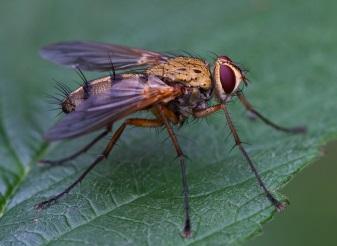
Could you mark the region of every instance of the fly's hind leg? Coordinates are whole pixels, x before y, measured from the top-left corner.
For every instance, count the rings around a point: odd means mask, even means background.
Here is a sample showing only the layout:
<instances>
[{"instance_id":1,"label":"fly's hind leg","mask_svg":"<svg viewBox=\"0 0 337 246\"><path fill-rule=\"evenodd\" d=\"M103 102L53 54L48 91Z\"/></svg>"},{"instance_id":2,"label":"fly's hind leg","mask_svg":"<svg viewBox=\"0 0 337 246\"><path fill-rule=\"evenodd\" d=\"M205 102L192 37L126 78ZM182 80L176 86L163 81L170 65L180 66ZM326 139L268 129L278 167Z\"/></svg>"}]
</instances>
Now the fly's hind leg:
<instances>
[{"instance_id":1,"label":"fly's hind leg","mask_svg":"<svg viewBox=\"0 0 337 246\"><path fill-rule=\"evenodd\" d=\"M240 91L237 95L240 101L248 111L249 112L254 116L260 119L266 124L277 130L282 131L288 133L293 133L295 134L300 133L304 133L306 132L306 128L304 127L303 126L290 128L281 126L277 124L276 124L264 116L256 110L241 92Z\"/></svg>"},{"instance_id":2,"label":"fly's hind leg","mask_svg":"<svg viewBox=\"0 0 337 246\"><path fill-rule=\"evenodd\" d=\"M131 119L128 119L124 121L120 127L116 130L111 139L107 145L104 150L89 166L76 180L63 191L52 197L47 200L41 202L36 205L36 209L42 209L47 207L54 203L66 194L71 190L84 179L89 172L99 163L103 160L107 158L112 149L122 134L125 129L128 125L139 127L144 127L148 128L159 127L163 125L162 121L158 119L140 119L135 118Z\"/></svg>"},{"instance_id":3,"label":"fly's hind leg","mask_svg":"<svg viewBox=\"0 0 337 246\"><path fill-rule=\"evenodd\" d=\"M47 164L52 165L61 165L65 163L74 159L80 155L86 152L92 147L100 140L104 137L111 131L111 127L108 128L94 139L88 144L78 151L71 155L61 159L55 160L39 160L39 163Z\"/></svg>"}]
</instances>

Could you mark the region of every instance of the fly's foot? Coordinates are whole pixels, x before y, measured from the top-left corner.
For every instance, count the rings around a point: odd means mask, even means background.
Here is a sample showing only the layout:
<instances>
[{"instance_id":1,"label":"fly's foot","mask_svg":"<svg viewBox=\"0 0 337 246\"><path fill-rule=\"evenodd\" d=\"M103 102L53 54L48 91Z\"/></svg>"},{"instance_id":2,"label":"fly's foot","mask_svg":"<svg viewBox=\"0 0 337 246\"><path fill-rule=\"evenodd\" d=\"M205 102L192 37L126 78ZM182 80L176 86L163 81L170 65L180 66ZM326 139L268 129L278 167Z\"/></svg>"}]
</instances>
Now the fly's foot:
<instances>
[{"instance_id":1,"label":"fly's foot","mask_svg":"<svg viewBox=\"0 0 337 246\"><path fill-rule=\"evenodd\" d=\"M34 206L36 208L34 209L41 210L45 209L47 208L53 204L55 204L57 202L57 198L55 197L52 198L47 200L39 203Z\"/></svg>"}]
</instances>

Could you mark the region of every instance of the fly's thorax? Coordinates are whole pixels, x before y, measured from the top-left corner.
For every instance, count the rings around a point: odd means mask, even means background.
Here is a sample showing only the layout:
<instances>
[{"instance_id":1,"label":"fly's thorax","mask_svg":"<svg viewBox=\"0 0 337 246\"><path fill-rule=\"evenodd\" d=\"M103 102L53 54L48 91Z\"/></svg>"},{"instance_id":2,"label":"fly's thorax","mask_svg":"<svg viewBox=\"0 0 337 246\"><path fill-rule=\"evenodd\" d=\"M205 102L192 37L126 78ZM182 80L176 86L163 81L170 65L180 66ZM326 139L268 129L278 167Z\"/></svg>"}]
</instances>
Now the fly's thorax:
<instances>
[{"instance_id":1,"label":"fly's thorax","mask_svg":"<svg viewBox=\"0 0 337 246\"><path fill-rule=\"evenodd\" d=\"M72 92L62 101L61 106L63 112L66 113L70 113L76 110L76 109L82 102L86 100L91 96L96 96L103 93L108 91L111 88L113 79L111 76L107 76L101 78L89 81L82 86L78 88Z\"/></svg>"},{"instance_id":2,"label":"fly's thorax","mask_svg":"<svg viewBox=\"0 0 337 246\"><path fill-rule=\"evenodd\" d=\"M230 98L231 95L236 92L242 81L244 84L246 79L243 72L229 57L225 56L221 56L216 59L214 66L214 71L213 75L214 79L214 84L216 91L217 98L221 101L225 101Z\"/></svg>"},{"instance_id":3,"label":"fly's thorax","mask_svg":"<svg viewBox=\"0 0 337 246\"><path fill-rule=\"evenodd\" d=\"M205 61L197 58L185 57L175 57L167 60L167 62L159 64L149 68L146 72L147 74L157 76L161 78L167 82L177 82L182 83L187 86L194 87L198 87L206 90L210 89L212 85L211 80L211 76L208 65Z\"/></svg>"},{"instance_id":4,"label":"fly's thorax","mask_svg":"<svg viewBox=\"0 0 337 246\"><path fill-rule=\"evenodd\" d=\"M207 102L210 100L211 96L211 90L207 90L207 91L203 89L195 87L185 87L184 86L182 95L181 95L174 100L173 100L168 104L170 109L174 112L180 120L178 121L182 122L190 116L193 115L194 110L199 110L203 109L207 107Z\"/></svg>"}]
</instances>

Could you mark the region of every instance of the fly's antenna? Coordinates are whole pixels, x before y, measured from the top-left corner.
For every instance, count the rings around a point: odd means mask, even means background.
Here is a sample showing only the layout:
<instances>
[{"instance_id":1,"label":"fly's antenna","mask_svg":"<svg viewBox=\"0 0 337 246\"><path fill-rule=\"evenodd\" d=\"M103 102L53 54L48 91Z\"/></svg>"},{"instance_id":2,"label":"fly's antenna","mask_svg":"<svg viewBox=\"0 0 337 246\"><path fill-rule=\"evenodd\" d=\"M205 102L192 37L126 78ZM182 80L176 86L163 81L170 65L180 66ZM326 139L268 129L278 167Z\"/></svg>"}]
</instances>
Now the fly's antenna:
<instances>
[{"instance_id":1,"label":"fly's antenna","mask_svg":"<svg viewBox=\"0 0 337 246\"><path fill-rule=\"evenodd\" d=\"M83 87L84 95L84 99L88 99L90 94L90 89L89 82L82 71L78 66L76 69L76 72L79 76L83 82L82 87Z\"/></svg>"}]
</instances>

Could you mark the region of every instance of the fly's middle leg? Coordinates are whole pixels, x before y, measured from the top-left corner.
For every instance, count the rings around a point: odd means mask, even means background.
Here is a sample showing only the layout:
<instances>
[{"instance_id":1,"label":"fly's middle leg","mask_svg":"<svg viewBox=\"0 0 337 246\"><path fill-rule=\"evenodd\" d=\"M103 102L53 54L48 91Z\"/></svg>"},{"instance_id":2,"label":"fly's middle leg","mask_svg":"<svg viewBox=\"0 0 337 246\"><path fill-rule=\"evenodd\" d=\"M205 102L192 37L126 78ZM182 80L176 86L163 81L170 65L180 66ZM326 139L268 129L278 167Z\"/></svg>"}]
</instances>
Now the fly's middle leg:
<instances>
[{"instance_id":1,"label":"fly's middle leg","mask_svg":"<svg viewBox=\"0 0 337 246\"><path fill-rule=\"evenodd\" d=\"M156 109L159 116L168 132L169 136L170 137L175 149L180 162L181 173L183 190L184 202L184 207L185 219L184 223L183 236L186 238L190 237L192 232L191 229L190 213L189 198L189 192L187 180L186 166L185 161L185 157L181 148L179 144L176 136L170 123L175 121L171 122L169 118L170 114L170 110L166 108L166 107L162 105L158 105Z\"/></svg>"}]
</instances>

